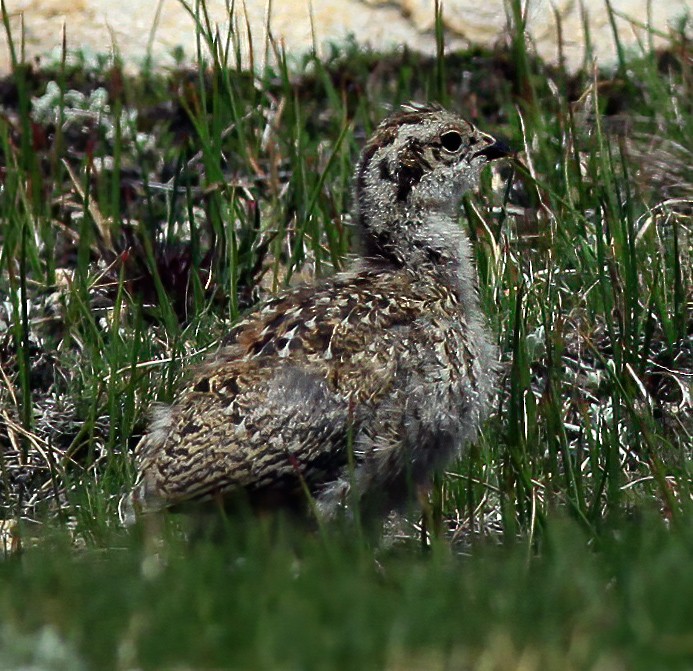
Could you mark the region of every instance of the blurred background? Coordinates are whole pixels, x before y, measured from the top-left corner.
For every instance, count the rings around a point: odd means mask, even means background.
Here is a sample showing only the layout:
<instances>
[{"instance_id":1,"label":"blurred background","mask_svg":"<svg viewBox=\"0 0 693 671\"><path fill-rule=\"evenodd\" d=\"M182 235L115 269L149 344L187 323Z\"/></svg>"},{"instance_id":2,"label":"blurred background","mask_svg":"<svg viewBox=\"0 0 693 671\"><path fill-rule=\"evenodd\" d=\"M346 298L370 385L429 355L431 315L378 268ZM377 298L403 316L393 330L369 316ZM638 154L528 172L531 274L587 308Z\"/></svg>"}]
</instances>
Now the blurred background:
<instances>
[{"instance_id":1,"label":"blurred background","mask_svg":"<svg viewBox=\"0 0 693 671\"><path fill-rule=\"evenodd\" d=\"M338 44L351 35L360 44L383 48L393 45L402 45L427 53L435 53L434 0L297 0L232 2L228 0L209 0L206 4L209 21L225 36L229 22L241 39L249 65L251 50L256 64L267 56L267 27L276 44L282 44L289 54L299 54L315 45L322 56L330 43ZM137 69L148 55L155 66L164 67L178 60L193 61L196 51L194 21L184 3L176 0L5 0L13 34L18 35L23 21L26 58L58 56L62 42L62 25L66 25L67 47L95 54L116 48L130 68ZM693 2L689 0L527 0L523 3L528 36L543 60L558 61L560 43L566 67L573 71L584 63L585 28L589 31L594 55L603 66L615 60L615 47L609 13L611 7L621 42L627 48L665 40L670 28L692 11ZM477 44L492 46L505 38L509 12L506 0L447 0L443 5L446 47L449 51ZM0 73L8 71L10 61L4 33L0 38ZM651 25L655 33L648 38L642 28ZM195 2L191 0L188 6L194 13ZM248 30L254 39L247 40Z\"/></svg>"}]
</instances>

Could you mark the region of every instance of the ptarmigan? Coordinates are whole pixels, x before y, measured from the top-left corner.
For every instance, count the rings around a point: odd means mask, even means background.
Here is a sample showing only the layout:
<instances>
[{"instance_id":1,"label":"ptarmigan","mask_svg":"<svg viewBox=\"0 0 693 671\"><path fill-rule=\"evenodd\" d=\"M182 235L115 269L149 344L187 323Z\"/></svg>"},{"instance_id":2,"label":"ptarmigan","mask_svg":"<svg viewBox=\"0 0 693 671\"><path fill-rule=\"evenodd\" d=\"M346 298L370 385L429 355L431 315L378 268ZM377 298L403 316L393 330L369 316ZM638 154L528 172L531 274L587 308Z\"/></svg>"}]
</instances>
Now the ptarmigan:
<instances>
[{"instance_id":1,"label":"ptarmigan","mask_svg":"<svg viewBox=\"0 0 693 671\"><path fill-rule=\"evenodd\" d=\"M462 195L477 188L481 171L488 162L509 155L505 147L467 121L439 107L410 104L381 123L364 148L355 173L355 216L362 242L362 257L350 271L282 293L232 328L225 345L191 376L172 405L155 407L151 426L136 450L138 478L134 488L122 501L121 514L127 522L139 514L207 499L229 504L241 497L255 509L284 508L316 512L328 521L357 504L362 515L379 517L400 506L473 439L489 410L496 383L494 373L495 353L478 301L470 244L458 220Z\"/></svg>"}]
</instances>

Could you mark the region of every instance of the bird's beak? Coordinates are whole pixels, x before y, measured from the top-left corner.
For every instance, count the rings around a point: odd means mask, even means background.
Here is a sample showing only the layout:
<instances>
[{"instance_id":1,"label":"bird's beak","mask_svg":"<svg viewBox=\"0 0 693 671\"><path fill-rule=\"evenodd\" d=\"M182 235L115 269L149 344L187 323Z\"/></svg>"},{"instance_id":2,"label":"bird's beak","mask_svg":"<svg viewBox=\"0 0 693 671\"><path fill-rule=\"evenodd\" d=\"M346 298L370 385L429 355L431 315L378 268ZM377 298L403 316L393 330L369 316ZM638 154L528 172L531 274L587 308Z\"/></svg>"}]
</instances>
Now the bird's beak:
<instances>
[{"instance_id":1,"label":"bird's beak","mask_svg":"<svg viewBox=\"0 0 693 671\"><path fill-rule=\"evenodd\" d=\"M500 141L496 140L494 142L474 154L473 158L480 156L484 156L489 161L507 157L514 154L506 144Z\"/></svg>"}]
</instances>

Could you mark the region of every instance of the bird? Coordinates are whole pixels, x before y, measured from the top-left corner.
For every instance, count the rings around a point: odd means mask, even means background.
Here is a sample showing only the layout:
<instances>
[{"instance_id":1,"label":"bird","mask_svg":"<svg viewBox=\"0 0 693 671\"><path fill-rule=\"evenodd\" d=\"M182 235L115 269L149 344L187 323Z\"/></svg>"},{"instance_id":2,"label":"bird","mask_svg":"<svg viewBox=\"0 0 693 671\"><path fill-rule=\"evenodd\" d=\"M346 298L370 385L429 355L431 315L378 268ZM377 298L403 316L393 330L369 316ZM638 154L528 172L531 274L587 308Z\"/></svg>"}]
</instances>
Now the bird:
<instances>
[{"instance_id":1,"label":"bird","mask_svg":"<svg viewBox=\"0 0 693 671\"><path fill-rule=\"evenodd\" d=\"M407 103L380 123L366 143L354 172L352 214L361 243L352 267L324 279L284 290L232 327L218 351L192 371L171 405L155 405L148 429L135 449L136 483L120 502L120 516L125 525L156 511L184 509L206 501L229 507L242 500L254 511L288 510L327 521L356 514L378 520L414 501L418 493L474 439L492 407L496 384L497 351L480 305L471 244L459 220L462 195L478 189L481 172L488 163L511 155L507 147L463 118L436 104Z\"/></svg>"}]
</instances>

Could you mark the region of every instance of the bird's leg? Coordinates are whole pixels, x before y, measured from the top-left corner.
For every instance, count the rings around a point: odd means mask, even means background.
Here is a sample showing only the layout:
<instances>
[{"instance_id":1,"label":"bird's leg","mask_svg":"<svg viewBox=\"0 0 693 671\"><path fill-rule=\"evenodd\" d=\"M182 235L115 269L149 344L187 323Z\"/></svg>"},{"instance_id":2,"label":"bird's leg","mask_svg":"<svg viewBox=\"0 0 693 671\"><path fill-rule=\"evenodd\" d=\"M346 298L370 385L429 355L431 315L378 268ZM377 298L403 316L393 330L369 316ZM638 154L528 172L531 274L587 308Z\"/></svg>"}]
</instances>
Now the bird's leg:
<instances>
[{"instance_id":1,"label":"bird's leg","mask_svg":"<svg viewBox=\"0 0 693 671\"><path fill-rule=\"evenodd\" d=\"M432 520L433 512L429 494L430 486L428 483L416 485L416 498L421 510L420 539L421 547L423 552L428 552L430 548L428 533L428 529L432 527Z\"/></svg>"}]
</instances>

